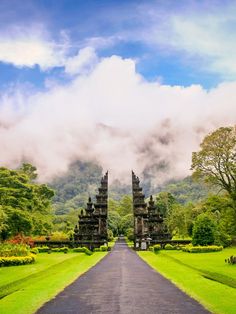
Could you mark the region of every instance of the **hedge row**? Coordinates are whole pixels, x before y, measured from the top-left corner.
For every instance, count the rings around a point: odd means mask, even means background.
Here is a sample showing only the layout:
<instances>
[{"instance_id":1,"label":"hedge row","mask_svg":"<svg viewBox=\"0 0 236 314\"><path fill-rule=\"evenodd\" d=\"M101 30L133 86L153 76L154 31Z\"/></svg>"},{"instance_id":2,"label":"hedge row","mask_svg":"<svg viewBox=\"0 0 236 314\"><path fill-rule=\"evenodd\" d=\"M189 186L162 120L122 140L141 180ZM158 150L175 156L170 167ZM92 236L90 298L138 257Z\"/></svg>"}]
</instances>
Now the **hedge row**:
<instances>
[{"instance_id":1,"label":"hedge row","mask_svg":"<svg viewBox=\"0 0 236 314\"><path fill-rule=\"evenodd\" d=\"M192 253L201 253L214 252L221 251L223 248L223 246L195 246L187 245L189 246L182 247L182 251Z\"/></svg>"},{"instance_id":2,"label":"hedge row","mask_svg":"<svg viewBox=\"0 0 236 314\"><path fill-rule=\"evenodd\" d=\"M94 253L87 248L85 247L77 247L79 248L75 248L74 247L73 252L80 253L85 253L87 255L91 255Z\"/></svg>"},{"instance_id":3,"label":"hedge row","mask_svg":"<svg viewBox=\"0 0 236 314\"><path fill-rule=\"evenodd\" d=\"M99 248L95 248L94 251L95 252L106 252L110 250L111 248L105 245L100 246Z\"/></svg>"},{"instance_id":4,"label":"hedge row","mask_svg":"<svg viewBox=\"0 0 236 314\"><path fill-rule=\"evenodd\" d=\"M35 262L35 255L31 254L32 255L24 256L20 256L4 257L0 257L0 267L7 266L17 266L26 264L30 264L34 262Z\"/></svg>"}]
</instances>

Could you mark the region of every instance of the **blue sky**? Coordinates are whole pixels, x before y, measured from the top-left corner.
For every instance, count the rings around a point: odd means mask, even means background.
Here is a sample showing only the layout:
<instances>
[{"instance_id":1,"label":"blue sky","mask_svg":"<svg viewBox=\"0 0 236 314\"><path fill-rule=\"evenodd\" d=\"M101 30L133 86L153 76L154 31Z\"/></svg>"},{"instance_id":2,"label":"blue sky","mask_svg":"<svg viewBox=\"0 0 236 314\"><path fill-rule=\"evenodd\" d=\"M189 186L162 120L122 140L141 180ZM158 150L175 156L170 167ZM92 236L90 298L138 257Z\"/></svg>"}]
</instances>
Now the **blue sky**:
<instances>
[{"instance_id":1,"label":"blue sky","mask_svg":"<svg viewBox=\"0 0 236 314\"><path fill-rule=\"evenodd\" d=\"M0 0L0 164L15 168L26 160L37 167L41 180L48 180L66 170L71 162L77 160L94 161L110 172L114 179L121 178L129 184L131 168L138 174L151 172L154 186L170 179L183 177L190 174L192 152L197 150L205 135L219 127L236 125L236 1L156 0L143 1L119 0L30 0Z\"/></svg>"},{"instance_id":2,"label":"blue sky","mask_svg":"<svg viewBox=\"0 0 236 314\"><path fill-rule=\"evenodd\" d=\"M236 32L236 1L170 1L166 0L148 1L71 0L31 1L27 0L23 3L17 0L6 1L2 0L0 4L0 82L1 89L12 84L31 84L37 88L45 88L45 80L54 78L65 83L71 78L63 72L67 58L77 55L80 49L87 47L92 47L98 58L108 57L112 55L118 55L124 58L133 58L136 62L136 70L146 79L150 81L158 80L167 85L175 85L188 86L192 84L199 84L207 88L211 88L224 81L233 81L236 76L236 69L227 63L236 61L234 55ZM53 54L60 53L55 58L54 63L50 60L46 60L48 56L41 57L25 55L26 50L38 43L37 49L46 48ZM25 48L16 48L23 40ZM8 47L1 47L8 40ZM12 57L6 57L9 53ZM230 55L231 60L227 60Z\"/></svg>"}]
</instances>

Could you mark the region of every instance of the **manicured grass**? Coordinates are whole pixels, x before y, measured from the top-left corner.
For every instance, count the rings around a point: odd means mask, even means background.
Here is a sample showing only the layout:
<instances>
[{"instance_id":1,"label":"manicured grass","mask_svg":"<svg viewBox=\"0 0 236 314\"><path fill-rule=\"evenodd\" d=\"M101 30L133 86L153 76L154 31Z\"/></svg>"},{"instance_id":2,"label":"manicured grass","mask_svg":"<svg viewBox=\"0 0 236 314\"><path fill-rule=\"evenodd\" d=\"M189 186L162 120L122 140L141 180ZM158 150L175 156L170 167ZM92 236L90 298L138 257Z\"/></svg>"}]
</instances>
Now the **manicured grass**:
<instances>
[{"instance_id":1,"label":"manicured grass","mask_svg":"<svg viewBox=\"0 0 236 314\"><path fill-rule=\"evenodd\" d=\"M93 256L88 256L83 253L71 253L67 254L61 253L50 254L44 253L37 255L37 260L36 264L13 267L0 268L0 294L3 298L0 301L0 313L9 314L32 314L43 304L56 295L83 273L93 266L107 254L106 252L99 252L92 255Z\"/></svg>"},{"instance_id":2,"label":"manicured grass","mask_svg":"<svg viewBox=\"0 0 236 314\"><path fill-rule=\"evenodd\" d=\"M214 313L225 314L235 314L236 306L236 289L232 287L236 284L236 267L233 265L229 265L224 262L225 258L236 254L236 248L229 248L220 252L204 253L189 253L178 251L161 251L157 254L150 252L138 252L139 256L145 260L149 265L169 279L181 289L205 306L209 310Z\"/></svg>"}]
</instances>

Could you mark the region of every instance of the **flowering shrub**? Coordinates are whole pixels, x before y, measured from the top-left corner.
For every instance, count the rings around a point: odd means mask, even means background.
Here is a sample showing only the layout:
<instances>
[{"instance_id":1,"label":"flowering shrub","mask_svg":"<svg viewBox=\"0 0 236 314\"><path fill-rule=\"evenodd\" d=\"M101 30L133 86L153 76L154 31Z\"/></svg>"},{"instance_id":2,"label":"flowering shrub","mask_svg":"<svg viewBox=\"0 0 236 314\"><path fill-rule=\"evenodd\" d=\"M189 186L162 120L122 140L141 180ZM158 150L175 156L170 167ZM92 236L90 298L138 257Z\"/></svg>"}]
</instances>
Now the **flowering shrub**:
<instances>
[{"instance_id":1,"label":"flowering shrub","mask_svg":"<svg viewBox=\"0 0 236 314\"><path fill-rule=\"evenodd\" d=\"M17 266L21 265L28 264L35 262L35 255L31 254L27 256L18 256L4 257L0 257L0 267L7 266Z\"/></svg>"},{"instance_id":2,"label":"flowering shrub","mask_svg":"<svg viewBox=\"0 0 236 314\"><path fill-rule=\"evenodd\" d=\"M4 257L19 256L27 256L30 254L30 250L29 246L28 246L24 244L17 244L5 243L0 245L0 257Z\"/></svg>"},{"instance_id":3,"label":"flowering shrub","mask_svg":"<svg viewBox=\"0 0 236 314\"><path fill-rule=\"evenodd\" d=\"M34 242L32 238L28 236L25 236L21 234L19 234L17 235L11 239L7 241L7 243L14 244L25 244L30 246L31 247L35 246L34 245Z\"/></svg>"},{"instance_id":4,"label":"flowering shrub","mask_svg":"<svg viewBox=\"0 0 236 314\"><path fill-rule=\"evenodd\" d=\"M215 245L209 246L196 246L188 245L184 247L182 247L182 251L192 253L201 253L214 252L221 251L223 248L223 246L213 246Z\"/></svg>"}]
</instances>

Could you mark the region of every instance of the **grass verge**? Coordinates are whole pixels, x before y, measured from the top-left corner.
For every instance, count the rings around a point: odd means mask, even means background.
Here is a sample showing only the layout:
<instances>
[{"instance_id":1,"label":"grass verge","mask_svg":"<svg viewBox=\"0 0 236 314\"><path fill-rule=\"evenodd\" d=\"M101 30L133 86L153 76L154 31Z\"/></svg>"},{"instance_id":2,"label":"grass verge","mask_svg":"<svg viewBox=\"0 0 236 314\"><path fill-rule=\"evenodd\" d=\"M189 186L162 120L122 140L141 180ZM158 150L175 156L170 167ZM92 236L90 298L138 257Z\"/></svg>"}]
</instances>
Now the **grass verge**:
<instances>
[{"instance_id":1,"label":"grass verge","mask_svg":"<svg viewBox=\"0 0 236 314\"><path fill-rule=\"evenodd\" d=\"M235 253L235 249L230 249L226 249L221 252L205 253L194 254L176 251L162 251L156 255L151 252L138 252L139 256L153 268L170 280L182 290L198 301L205 307L213 313L226 314L234 314L236 306L236 289L234 288L236 277L236 266L225 264L224 259Z\"/></svg>"},{"instance_id":2,"label":"grass verge","mask_svg":"<svg viewBox=\"0 0 236 314\"><path fill-rule=\"evenodd\" d=\"M2 280L0 286L0 294L2 298L0 301L0 313L9 314L31 314L56 295L81 275L103 258L108 253L104 252L99 252L89 256L82 253L78 254L68 254L56 253L57 263L54 254L39 254L37 257L37 262L34 269L27 265L15 267L4 268L4 272L0 272L1 278L5 284L2 285ZM11 274L11 281L6 279L7 275L11 273L11 269L15 274L14 278ZM29 267L29 273L27 273L27 267Z\"/></svg>"}]
</instances>

